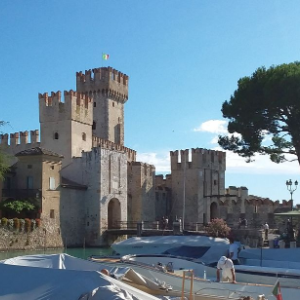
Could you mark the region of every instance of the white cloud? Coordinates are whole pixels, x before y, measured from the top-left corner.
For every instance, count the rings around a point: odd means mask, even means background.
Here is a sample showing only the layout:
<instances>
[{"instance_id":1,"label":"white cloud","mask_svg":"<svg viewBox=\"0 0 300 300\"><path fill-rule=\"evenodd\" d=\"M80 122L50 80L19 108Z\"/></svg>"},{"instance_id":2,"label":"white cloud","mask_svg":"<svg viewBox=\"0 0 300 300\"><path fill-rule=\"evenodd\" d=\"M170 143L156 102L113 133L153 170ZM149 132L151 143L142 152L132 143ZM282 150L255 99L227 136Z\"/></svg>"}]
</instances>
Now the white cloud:
<instances>
[{"instance_id":1,"label":"white cloud","mask_svg":"<svg viewBox=\"0 0 300 300\"><path fill-rule=\"evenodd\" d=\"M198 127L194 129L193 130L193 131L200 132L206 132L216 134L211 140L210 143L213 144L218 144L218 135L222 134L223 135L232 136L241 137L241 135L237 133L230 134L227 129L227 121L221 120L210 120L203 123Z\"/></svg>"},{"instance_id":2,"label":"white cloud","mask_svg":"<svg viewBox=\"0 0 300 300\"><path fill-rule=\"evenodd\" d=\"M139 153L137 155L137 161L139 161L154 165L156 169L156 174L163 173L170 173L170 158L169 151L164 151L166 152L156 153L155 152Z\"/></svg>"},{"instance_id":3,"label":"white cloud","mask_svg":"<svg viewBox=\"0 0 300 300\"><path fill-rule=\"evenodd\" d=\"M224 134L228 133L227 128L227 121L221 120L210 120L203 123L198 127L194 129L193 130L193 131L200 132L206 132L218 134Z\"/></svg>"}]
</instances>

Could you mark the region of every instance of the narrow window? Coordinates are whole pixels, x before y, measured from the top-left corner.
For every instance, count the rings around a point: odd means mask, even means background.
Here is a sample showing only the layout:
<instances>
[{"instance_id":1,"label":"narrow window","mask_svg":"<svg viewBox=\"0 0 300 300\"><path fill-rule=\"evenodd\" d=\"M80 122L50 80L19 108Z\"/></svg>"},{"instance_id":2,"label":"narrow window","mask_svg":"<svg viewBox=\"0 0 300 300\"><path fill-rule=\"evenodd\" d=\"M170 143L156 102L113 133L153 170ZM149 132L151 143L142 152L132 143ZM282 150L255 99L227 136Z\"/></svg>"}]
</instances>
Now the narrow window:
<instances>
[{"instance_id":1,"label":"narrow window","mask_svg":"<svg viewBox=\"0 0 300 300\"><path fill-rule=\"evenodd\" d=\"M217 180L214 180L214 185L217 185Z\"/></svg>"},{"instance_id":2,"label":"narrow window","mask_svg":"<svg viewBox=\"0 0 300 300\"><path fill-rule=\"evenodd\" d=\"M82 133L82 140L85 141L86 141L86 134L84 133Z\"/></svg>"},{"instance_id":3,"label":"narrow window","mask_svg":"<svg viewBox=\"0 0 300 300\"><path fill-rule=\"evenodd\" d=\"M31 176L27 176L26 183L27 189L33 189L33 177Z\"/></svg>"},{"instance_id":4,"label":"narrow window","mask_svg":"<svg viewBox=\"0 0 300 300\"><path fill-rule=\"evenodd\" d=\"M54 209L51 209L50 212L50 218L54 219L55 217L55 213Z\"/></svg>"},{"instance_id":5,"label":"narrow window","mask_svg":"<svg viewBox=\"0 0 300 300\"><path fill-rule=\"evenodd\" d=\"M56 132L54 135L54 139L57 139L55 140L59 139L59 134Z\"/></svg>"},{"instance_id":6,"label":"narrow window","mask_svg":"<svg viewBox=\"0 0 300 300\"><path fill-rule=\"evenodd\" d=\"M49 189L51 190L55 190L56 189L55 184L55 178L54 177L50 177L49 180Z\"/></svg>"},{"instance_id":7,"label":"narrow window","mask_svg":"<svg viewBox=\"0 0 300 300\"><path fill-rule=\"evenodd\" d=\"M93 121L92 129L95 130L96 128L96 123L97 122Z\"/></svg>"},{"instance_id":8,"label":"narrow window","mask_svg":"<svg viewBox=\"0 0 300 300\"><path fill-rule=\"evenodd\" d=\"M257 213L258 211L258 206L256 204L254 207L254 213Z\"/></svg>"},{"instance_id":9,"label":"narrow window","mask_svg":"<svg viewBox=\"0 0 300 300\"><path fill-rule=\"evenodd\" d=\"M94 102L94 107L96 107L96 102Z\"/></svg>"},{"instance_id":10,"label":"narrow window","mask_svg":"<svg viewBox=\"0 0 300 300\"><path fill-rule=\"evenodd\" d=\"M6 177L4 183L4 188L7 189L11 189L11 178L10 177Z\"/></svg>"},{"instance_id":11,"label":"narrow window","mask_svg":"<svg viewBox=\"0 0 300 300\"><path fill-rule=\"evenodd\" d=\"M112 104L113 108L115 105L115 103L113 101Z\"/></svg>"}]
</instances>

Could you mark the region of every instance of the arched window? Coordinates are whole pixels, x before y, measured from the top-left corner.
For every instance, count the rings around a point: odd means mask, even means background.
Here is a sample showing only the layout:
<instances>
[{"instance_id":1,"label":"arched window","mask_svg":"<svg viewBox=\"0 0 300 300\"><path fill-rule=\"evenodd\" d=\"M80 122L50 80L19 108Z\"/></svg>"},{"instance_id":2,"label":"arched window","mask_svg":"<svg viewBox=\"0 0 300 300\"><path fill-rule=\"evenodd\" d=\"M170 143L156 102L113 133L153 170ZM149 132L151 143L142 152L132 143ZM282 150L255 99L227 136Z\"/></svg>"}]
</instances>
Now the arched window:
<instances>
[{"instance_id":1,"label":"arched window","mask_svg":"<svg viewBox=\"0 0 300 300\"><path fill-rule=\"evenodd\" d=\"M59 139L59 134L56 132L54 135L54 139Z\"/></svg>"}]
</instances>

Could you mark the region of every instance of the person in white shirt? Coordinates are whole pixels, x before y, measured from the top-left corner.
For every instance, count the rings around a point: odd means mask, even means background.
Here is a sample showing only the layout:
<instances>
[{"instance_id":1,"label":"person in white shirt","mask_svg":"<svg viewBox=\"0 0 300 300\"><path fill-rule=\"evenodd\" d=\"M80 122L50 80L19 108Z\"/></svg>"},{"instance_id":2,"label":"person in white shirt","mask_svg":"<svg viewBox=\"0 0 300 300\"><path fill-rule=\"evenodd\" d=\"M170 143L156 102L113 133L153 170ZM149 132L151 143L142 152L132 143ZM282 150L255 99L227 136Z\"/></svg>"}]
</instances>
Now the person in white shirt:
<instances>
[{"instance_id":1,"label":"person in white shirt","mask_svg":"<svg viewBox=\"0 0 300 300\"><path fill-rule=\"evenodd\" d=\"M265 240L268 240L269 226L267 222L265 222L264 227L265 236Z\"/></svg>"},{"instance_id":2,"label":"person in white shirt","mask_svg":"<svg viewBox=\"0 0 300 300\"><path fill-rule=\"evenodd\" d=\"M236 283L236 278L234 265L231 259L226 257L227 256L222 256L219 260L217 266L217 280L219 283L220 279L220 271L222 271L222 281L229 281L232 283Z\"/></svg>"},{"instance_id":3,"label":"person in white shirt","mask_svg":"<svg viewBox=\"0 0 300 300\"><path fill-rule=\"evenodd\" d=\"M235 265L239 264L238 255L239 248L238 244L234 243L234 241L231 237L229 240L230 241L229 252L229 258L233 261L234 265Z\"/></svg>"}]
</instances>

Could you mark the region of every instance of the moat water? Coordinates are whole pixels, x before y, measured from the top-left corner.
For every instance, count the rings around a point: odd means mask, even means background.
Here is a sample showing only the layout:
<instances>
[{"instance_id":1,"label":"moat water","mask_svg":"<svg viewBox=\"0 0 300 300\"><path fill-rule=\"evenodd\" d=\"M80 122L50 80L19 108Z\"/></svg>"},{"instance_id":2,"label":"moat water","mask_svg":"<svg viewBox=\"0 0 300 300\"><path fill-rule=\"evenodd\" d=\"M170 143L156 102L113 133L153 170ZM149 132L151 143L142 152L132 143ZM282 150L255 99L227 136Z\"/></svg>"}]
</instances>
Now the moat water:
<instances>
[{"instance_id":1,"label":"moat water","mask_svg":"<svg viewBox=\"0 0 300 300\"><path fill-rule=\"evenodd\" d=\"M65 248L63 249L50 249L42 250L44 249L39 250L21 251L14 251L0 252L0 260L1 260L13 257L26 255L41 254L49 254L66 253L72 256L84 259L86 259L91 255L111 255L112 253L112 249L110 248Z\"/></svg>"}]
</instances>

